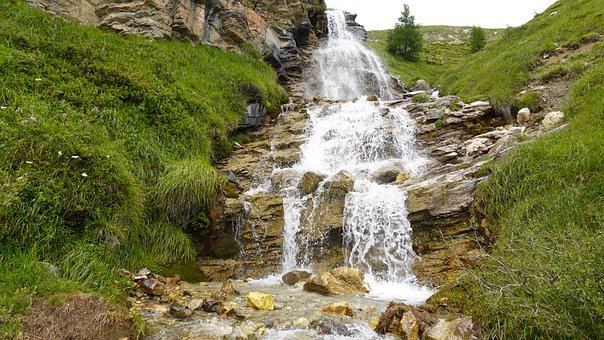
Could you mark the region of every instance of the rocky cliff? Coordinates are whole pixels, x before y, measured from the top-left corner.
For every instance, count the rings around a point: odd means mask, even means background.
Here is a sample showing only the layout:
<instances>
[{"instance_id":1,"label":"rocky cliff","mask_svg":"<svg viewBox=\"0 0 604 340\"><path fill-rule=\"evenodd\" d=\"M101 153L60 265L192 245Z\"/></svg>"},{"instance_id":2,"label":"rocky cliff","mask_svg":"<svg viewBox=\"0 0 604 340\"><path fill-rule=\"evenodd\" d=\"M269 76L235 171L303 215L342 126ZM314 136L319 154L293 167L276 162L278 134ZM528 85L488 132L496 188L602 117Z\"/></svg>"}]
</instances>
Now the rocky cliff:
<instances>
[{"instance_id":1,"label":"rocky cliff","mask_svg":"<svg viewBox=\"0 0 604 340\"><path fill-rule=\"evenodd\" d=\"M293 2L284 0L249 0L245 1L225 0L27 0L31 4L37 6L49 12L66 16L86 25L91 25L111 30L123 34L138 35L156 39L182 39L197 43L213 45L222 49L238 52L259 53L276 68L280 82L289 86L301 78L304 58L308 53L304 49L316 45L324 29L324 19L323 12L325 5L323 0L302 0Z\"/></svg>"}]
</instances>

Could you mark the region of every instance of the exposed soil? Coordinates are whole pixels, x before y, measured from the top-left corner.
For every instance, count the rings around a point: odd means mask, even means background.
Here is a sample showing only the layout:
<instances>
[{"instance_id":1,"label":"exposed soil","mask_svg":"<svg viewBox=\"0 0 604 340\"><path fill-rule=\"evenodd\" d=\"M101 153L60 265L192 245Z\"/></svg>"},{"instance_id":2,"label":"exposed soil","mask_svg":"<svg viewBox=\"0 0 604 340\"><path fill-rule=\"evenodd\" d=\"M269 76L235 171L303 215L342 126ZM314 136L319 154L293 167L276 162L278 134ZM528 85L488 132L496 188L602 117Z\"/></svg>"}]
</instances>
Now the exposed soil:
<instances>
[{"instance_id":1,"label":"exposed soil","mask_svg":"<svg viewBox=\"0 0 604 340\"><path fill-rule=\"evenodd\" d=\"M25 330L24 338L29 339L104 339L125 339L132 338L132 322L125 313L116 310L107 302L101 298L97 298L83 293L78 293L68 297L65 301L53 304L44 298L38 298L33 304L28 315L22 320Z\"/></svg>"}]
</instances>

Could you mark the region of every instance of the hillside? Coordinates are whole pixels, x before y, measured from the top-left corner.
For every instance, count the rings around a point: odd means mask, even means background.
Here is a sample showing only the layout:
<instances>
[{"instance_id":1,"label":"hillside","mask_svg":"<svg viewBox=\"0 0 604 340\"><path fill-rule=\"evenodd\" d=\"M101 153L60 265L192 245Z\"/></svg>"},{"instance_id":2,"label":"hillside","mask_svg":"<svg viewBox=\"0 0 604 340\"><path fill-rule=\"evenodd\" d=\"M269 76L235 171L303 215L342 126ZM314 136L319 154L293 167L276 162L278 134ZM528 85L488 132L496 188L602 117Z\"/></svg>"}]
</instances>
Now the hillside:
<instances>
[{"instance_id":1,"label":"hillside","mask_svg":"<svg viewBox=\"0 0 604 340\"><path fill-rule=\"evenodd\" d=\"M447 71L464 60L471 54L469 42L471 27L437 26L419 26L423 37L423 48L418 62L412 62L388 53L386 40L391 30L369 31L367 44L378 53L390 71L400 77L401 81L406 84L414 84L417 79L424 78L434 85L446 70ZM503 30L495 29L485 29L488 41L494 41Z\"/></svg>"},{"instance_id":2,"label":"hillside","mask_svg":"<svg viewBox=\"0 0 604 340\"><path fill-rule=\"evenodd\" d=\"M554 110L563 110L570 125L560 130L526 143L501 160L490 165L490 178L480 188L479 199L497 240L490 258L484 263L456 281L449 292L444 291L431 300L436 303L458 301L450 305L471 313L483 322L485 336L496 338L597 338L604 333L604 297L602 293L604 226L604 149L602 142L604 136L604 38L604 7L599 0L561 0L523 26L508 29L482 51L449 69L437 82L446 93L456 94L466 100L487 99L495 103L498 111L512 119L520 108L527 106L539 116Z\"/></svg>"},{"instance_id":3,"label":"hillside","mask_svg":"<svg viewBox=\"0 0 604 340\"><path fill-rule=\"evenodd\" d=\"M20 315L26 313L32 300L38 296L49 297L60 292L79 290L100 294L114 301L124 301L126 284L117 273L117 268L137 270L144 266L160 271L172 263L195 260L195 250L187 232L206 226L205 208L223 179L211 165L214 160L229 152L233 144L230 135L243 120L247 103L253 100L275 111L288 96L277 83L274 69L255 58L223 52L210 46L194 46L185 42L156 41L135 37L123 37L93 28L87 28L27 6L21 1L5 1L0 4L0 200L0 313L4 319L0 327L0 334L14 334L21 329Z\"/></svg>"}]
</instances>

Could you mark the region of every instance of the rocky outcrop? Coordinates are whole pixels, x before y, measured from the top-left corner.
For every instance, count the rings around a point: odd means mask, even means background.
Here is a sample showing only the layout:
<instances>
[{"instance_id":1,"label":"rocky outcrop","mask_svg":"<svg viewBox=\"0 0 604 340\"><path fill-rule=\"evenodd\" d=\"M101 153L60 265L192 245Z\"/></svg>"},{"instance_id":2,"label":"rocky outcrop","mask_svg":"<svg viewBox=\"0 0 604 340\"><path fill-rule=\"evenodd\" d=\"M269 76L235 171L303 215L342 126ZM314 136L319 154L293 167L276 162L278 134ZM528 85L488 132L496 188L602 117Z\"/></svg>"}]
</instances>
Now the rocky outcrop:
<instances>
[{"instance_id":1,"label":"rocky outcrop","mask_svg":"<svg viewBox=\"0 0 604 340\"><path fill-rule=\"evenodd\" d=\"M299 80L302 74L302 65L304 58L308 53L301 50L318 43L318 38L323 34L324 20L323 11L325 7L323 0L303 0L296 2L289 2L285 0L255 0L251 8L236 0L135 0L131 1L111 0L27 0L31 4L37 6L49 12L70 17L83 24L105 28L123 34L138 35L156 39L183 39L198 43L213 45L226 50L238 52L255 50L264 56L278 71L279 80L288 86Z\"/></svg>"},{"instance_id":2,"label":"rocky outcrop","mask_svg":"<svg viewBox=\"0 0 604 340\"><path fill-rule=\"evenodd\" d=\"M355 13L346 12L345 14L346 24L350 32L351 32L359 39L364 41L367 40L367 32L365 28L361 25L356 22L357 14Z\"/></svg>"},{"instance_id":3,"label":"rocky outcrop","mask_svg":"<svg viewBox=\"0 0 604 340\"><path fill-rule=\"evenodd\" d=\"M304 285L304 290L317 293L324 295L345 295L364 294L370 291L369 285L365 282L363 273L359 270L345 267L339 267L326 272L321 273L307 281Z\"/></svg>"},{"instance_id":4,"label":"rocky outcrop","mask_svg":"<svg viewBox=\"0 0 604 340\"><path fill-rule=\"evenodd\" d=\"M451 320L441 319L435 315L427 311L401 303L391 303L386 310L381 316L375 331L379 334L391 334L400 336L404 339L420 339L441 340L448 339L471 340L480 338L480 332L478 327L473 321L471 317L456 318Z\"/></svg>"}]
</instances>

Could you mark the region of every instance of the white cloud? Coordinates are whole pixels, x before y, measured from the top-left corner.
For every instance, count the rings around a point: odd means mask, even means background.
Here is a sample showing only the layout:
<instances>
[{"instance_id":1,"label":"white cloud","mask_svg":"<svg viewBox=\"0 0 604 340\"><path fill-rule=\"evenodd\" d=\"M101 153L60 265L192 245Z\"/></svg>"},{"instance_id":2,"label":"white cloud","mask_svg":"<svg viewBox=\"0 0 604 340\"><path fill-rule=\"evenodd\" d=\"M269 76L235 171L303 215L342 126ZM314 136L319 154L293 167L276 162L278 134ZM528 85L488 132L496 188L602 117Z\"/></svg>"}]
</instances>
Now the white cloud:
<instances>
[{"instance_id":1,"label":"white cloud","mask_svg":"<svg viewBox=\"0 0 604 340\"><path fill-rule=\"evenodd\" d=\"M357 21L365 26L368 30L385 29L392 28L400 15L404 3L408 4L412 13L416 19L416 23L423 25L440 25L469 26L476 25L486 28L504 28L508 26L518 26L530 20L534 15L547 9L556 0L434 0L430 1L424 0L326 0L327 7L347 10L358 14Z\"/></svg>"}]
</instances>

